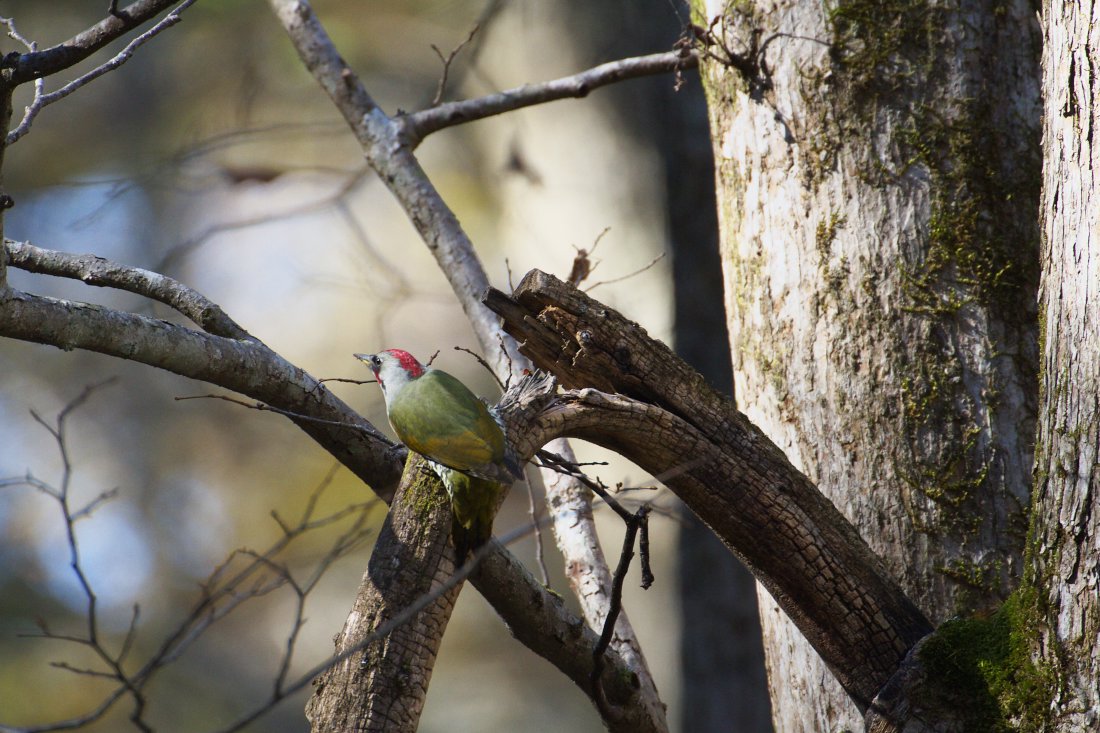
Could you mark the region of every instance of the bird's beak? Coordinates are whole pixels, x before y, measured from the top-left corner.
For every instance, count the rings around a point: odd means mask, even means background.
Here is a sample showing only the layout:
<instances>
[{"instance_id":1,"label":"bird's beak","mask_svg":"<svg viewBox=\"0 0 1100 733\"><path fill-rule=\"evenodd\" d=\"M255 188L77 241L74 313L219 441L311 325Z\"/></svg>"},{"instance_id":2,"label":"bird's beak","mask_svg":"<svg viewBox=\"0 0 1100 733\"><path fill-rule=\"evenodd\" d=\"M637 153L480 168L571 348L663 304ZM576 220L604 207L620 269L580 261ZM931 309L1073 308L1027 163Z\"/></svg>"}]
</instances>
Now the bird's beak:
<instances>
[{"instance_id":1,"label":"bird's beak","mask_svg":"<svg viewBox=\"0 0 1100 733\"><path fill-rule=\"evenodd\" d=\"M371 360L374 355L372 354L352 354L355 358L369 365Z\"/></svg>"}]
</instances>

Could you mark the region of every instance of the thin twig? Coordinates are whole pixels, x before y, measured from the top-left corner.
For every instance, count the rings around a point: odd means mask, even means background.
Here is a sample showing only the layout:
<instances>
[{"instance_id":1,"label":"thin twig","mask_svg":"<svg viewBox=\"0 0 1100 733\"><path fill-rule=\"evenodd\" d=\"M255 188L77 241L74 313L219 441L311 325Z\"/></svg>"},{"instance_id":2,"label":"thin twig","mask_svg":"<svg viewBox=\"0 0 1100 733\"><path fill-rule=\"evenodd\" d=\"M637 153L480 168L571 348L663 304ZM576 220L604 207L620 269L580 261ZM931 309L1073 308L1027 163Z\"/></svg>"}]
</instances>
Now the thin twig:
<instances>
[{"instance_id":1,"label":"thin twig","mask_svg":"<svg viewBox=\"0 0 1100 733\"><path fill-rule=\"evenodd\" d=\"M77 674L111 679L119 682L118 695L107 698L112 702L127 694L134 702L130 719L136 728L143 731L152 730L142 717L147 701L140 682L123 670L122 661L130 646L127 640L117 654L110 653L101 639L98 609L98 597L85 570L76 535L76 521L89 515L116 492L109 491L102 493L78 511L74 511L70 502L73 471L66 434L67 419L97 391L114 382L116 377L88 386L59 412L52 426L32 409L31 416L50 433L56 443L62 466L60 485L45 493L57 502L61 511L69 552L69 565L85 598L85 636L53 635L46 626L42 627L44 637L77 643L92 650L107 670L100 670L74 667L64 662L57 662L52 665ZM102 706L92 712L102 716L109 706Z\"/></svg>"},{"instance_id":2,"label":"thin twig","mask_svg":"<svg viewBox=\"0 0 1100 733\"><path fill-rule=\"evenodd\" d=\"M511 355L508 350L504 333L497 333L497 341L505 363L505 378L501 388L506 393L511 386L512 380L515 370ZM497 378L498 385L501 379Z\"/></svg>"},{"instance_id":3,"label":"thin twig","mask_svg":"<svg viewBox=\"0 0 1100 733\"><path fill-rule=\"evenodd\" d=\"M622 608L622 594L625 578L634 555L634 545L638 532L642 528L644 538L648 536L647 523L648 507L642 506L628 520L619 561L613 576L608 611L598 643L593 651L593 665L591 680L597 703L605 719L614 719L620 714L612 708L602 690L602 675L604 668L604 656L613 638L615 625ZM653 582L652 574L643 572L643 588L647 589ZM645 569L649 568L649 557L643 557L642 562ZM648 538L642 545L644 551L648 552Z\"/></svg>"},{"instance_id":4,"label":"thin twig","mask_svg":"<svg viewBox=\"0 0 1100 733\"><path fill-rule=\"evenodd\" d=\"M550 582L549 572L545 560L544 548L540 524L539 510L536 504L535 489L535 483L531 481L525 469L525 475L529 505L529 514L534 531L535 554L536 562L540 572L543 585L549 588Z\"/></svg>"},{"instance_id":5,"label":"thin twig","mask_svg":"<svg viewBox=\"0 0 1100 733\"><path fill-rule=\"evenodd\" d=\"M602 285L610 284L620 282L634 277L648 270L653 267L666 257L667 253L662 252L650 262L639 269L625 275L605 281L600 281L595 283L584 289L586 293Z\"/></svg>"},{"instance_id":6,"label":"thin twig","mask_svg":"<svg viewBox=\"0 0 1100 733\"><path fill-rule=\"evenodd\" d=\"M509 294L514 294L515 289L513 281L513 274L510 266L510 262L508 258L505 258L504 261L506 269L507 279L508 285L508 289Z\"/></svg>"},{"instance_id":7,"label":"thin twig","mask_svg":"<svg viewBox=\"0 0 1100 733\"><path fill-rule=\"evenodd\" d=\"M506 391L507 387L505 383L501 381L493 369L484 358L475 352L465 347L455 346L453 350L464 352L475 358L481 366L485 368L492 376L502 391Z\"/></svg>"},{"instance_id":8,"label":"thin twig","mask_svg":"<svg viewBox=\"0 0 1100 733\"><path fill-rule=\"evenodd\" d=\"M374 432L372 427L336 420L323 419L271 406L261 402L248 402L225 395L206 394L208 395L175 396L174 401L183 401L203 399L217 399L259 411L268 411L282 415L292 419L322 424L341 426L369 434L373 436Z\"/></svg>"},{"instance_id":9,"label":"thin twig","mask_svg":"<svg viewBox=\"0 0 1100 733\"><path fill-rule=\"evenodd\" d=\"M430 106L433 107L438 106L442 100L448 78L449 71L452 63L464 47L471 43L480 28L479 24L475 23L466 39L454 48L446 58L435 44L431 44L432 49L440 59L443 64L443 68L436 92Z\"/></svg>"},{"instance_id":10,"label":"thin twig","mask_svg":"<svg viewBox=\"0 0 1100 733\"><path fill-rule=\"evenodd\" d=\"M17 127L7 134L6 141L9 146L17 141L28 132L34 120L43 108L67 96L97 78L117 69L129 60L137 49L158 34L182 20L180 14L197 0L184 0L180 4L161 20L148 30L130 41L121 51L108 61L75 79L59 89L48 94L40 94L41 89L37 87L35 97L31 105L26 108L23 119Z\"/></svg>"},{"instance_id":11,"label":"thin twig","mask_svg":"<svg viewBox=\"0 0 1100 733\"><path fill-rule=\"evenodd\" d=\"M23 36L16 28L14 22L14 18L0 17L0 24L4 25L8 28L7 35L20 43L30 51L33 52L37 50L37 43L31 41Z\"/></svg>"},{"instance_id":12,"label":"thin twig","mask_svg":"<svg viewBox=\"0 0 1100 733\"><path fill-rule=\"evenodd\" d=\"M575 468L575 464L550 451L540 450L537 454L543 464L574 478L602 498L615 513L625 522L629 523L633 515L630 511L624 508L606 489L601 483L594 481L585 474Z\"/></svg>"},{"instance_id":13,"label":"thin twig","mask_svg":"<svg viewBox=\"0 0 1100 733\"><path fill-rule=\"evenodd\" d=\"M123 10L118 10L116 3L115 11L102 20L65 41L39 51L20 55L16 54L4 57L3 66L13 69L10 82L16 86L30 80L51 75L74 66L83 61L102 48L148 21L171 6L177 0L137 0Z\"/></svg>"},{"instance_id":14,"label":"thin twig","mask_svg":"<svg viewBox=\"0 0 1100 733\"><path fill-rule=\"evenodd\" d=\"M318 380L318 383L336 382L356 384L357 385L362 385L366 384L377 383L377 380L372 379L362 380L347 378L324 378Z\"/></svg>"}]
</instances>

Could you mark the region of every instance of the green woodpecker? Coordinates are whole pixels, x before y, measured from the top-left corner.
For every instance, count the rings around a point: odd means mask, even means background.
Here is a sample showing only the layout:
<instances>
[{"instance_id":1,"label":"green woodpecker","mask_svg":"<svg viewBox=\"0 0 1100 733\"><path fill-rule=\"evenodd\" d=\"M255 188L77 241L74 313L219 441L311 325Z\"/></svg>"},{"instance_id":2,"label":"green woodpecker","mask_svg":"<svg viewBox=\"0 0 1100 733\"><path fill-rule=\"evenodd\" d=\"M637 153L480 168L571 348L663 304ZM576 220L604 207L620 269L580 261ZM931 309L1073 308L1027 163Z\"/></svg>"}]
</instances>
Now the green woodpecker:
<instances>
[{"instance_id":1,"label":"green woodpecker","mask_svg":"<svg viewBox=\"0 0 1100 733\"><path fill-rule=\"evenodd\" d=\"M445 372L422 365L409 353L395 348L376 354L356 354L374 373L383 392L389 421L398 437L412 450L429 459L450 495L454 520L452 533L459 561L490 538L493 517L500 495L523 473L507 446L503 431L484 403L457 379Z\"/></svg>"}]
</instances>

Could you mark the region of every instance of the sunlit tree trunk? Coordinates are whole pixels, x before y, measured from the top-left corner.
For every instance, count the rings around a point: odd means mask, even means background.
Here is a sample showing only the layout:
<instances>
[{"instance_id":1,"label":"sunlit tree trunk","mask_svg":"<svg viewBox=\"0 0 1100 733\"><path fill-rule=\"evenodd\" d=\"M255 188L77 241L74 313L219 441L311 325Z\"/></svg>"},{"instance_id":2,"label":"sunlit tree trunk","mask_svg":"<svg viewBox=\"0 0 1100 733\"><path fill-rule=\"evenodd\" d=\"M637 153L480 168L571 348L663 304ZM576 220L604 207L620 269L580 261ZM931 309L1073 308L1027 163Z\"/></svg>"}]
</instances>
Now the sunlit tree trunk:
<instances>
[{"instance_id":1,"label":"sunlit tree trunk","mask_svg":"<svg viewBox=\"0 0 1100 733\"><path fill-rule=\"evenodd\" d=\"M936 623L960 611L993 607L1017 584L1021 571L1037 400L1036 314L1039 156L1038 36L1034 10L1024 1L991 8L956 4L843 2L697 3L699 33L713 32L704 69L716 157L727 312L738 403L858 528L917 604ZM760 597L775 724L778 731L861 730L860 713L769 596Z\"/></svg>"},{"instance_id":2,"label":"sunlit tree trunk","mask_svg":"<svg viewBox=\"0 0 1100 733\"><path fill-rule=\"evenodd\" d=\"M1045 28L1043 174L1043 277L1040 306L1043 326L1042 393L1035 476L1036 497L1031 546L1034 574L1029 579L1041 621L1040 668L1052 683L1054 723L1049 729L1063 732L1093 730L1100 724L1100 592L1100 551L1100 463L1096 457L1100 440L1100 254L1096 197L1100 191L1100 144L1094 137L1100 114L1096 101L1100 85L1092 71L1091 50L1100 45L1100 7L1050 0L1043 9Z\"/></svg>"}]
</instances>

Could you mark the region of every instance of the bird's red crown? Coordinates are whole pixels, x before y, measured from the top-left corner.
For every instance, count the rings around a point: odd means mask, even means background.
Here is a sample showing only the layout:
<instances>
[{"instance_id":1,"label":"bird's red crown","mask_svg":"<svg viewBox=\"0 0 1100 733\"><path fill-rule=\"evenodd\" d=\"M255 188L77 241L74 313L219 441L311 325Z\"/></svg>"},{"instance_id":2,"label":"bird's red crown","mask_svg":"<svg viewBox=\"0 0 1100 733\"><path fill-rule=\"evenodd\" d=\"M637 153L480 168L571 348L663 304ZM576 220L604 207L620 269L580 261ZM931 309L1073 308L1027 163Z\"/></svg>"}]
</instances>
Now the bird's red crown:
<instances>
[{"instance_id":1,"label":"bird's red crown","mask_svg":"<svg viewBox=\"0 0 1100 733\"><path fill-rule=\"evenodd\" d=\"M397 359L401 367L408 373L410 378L417 378L423 375L425 368L410 354L404 350L396 349L390 349L385 352Z\"/></svg>"}]
</instances>

